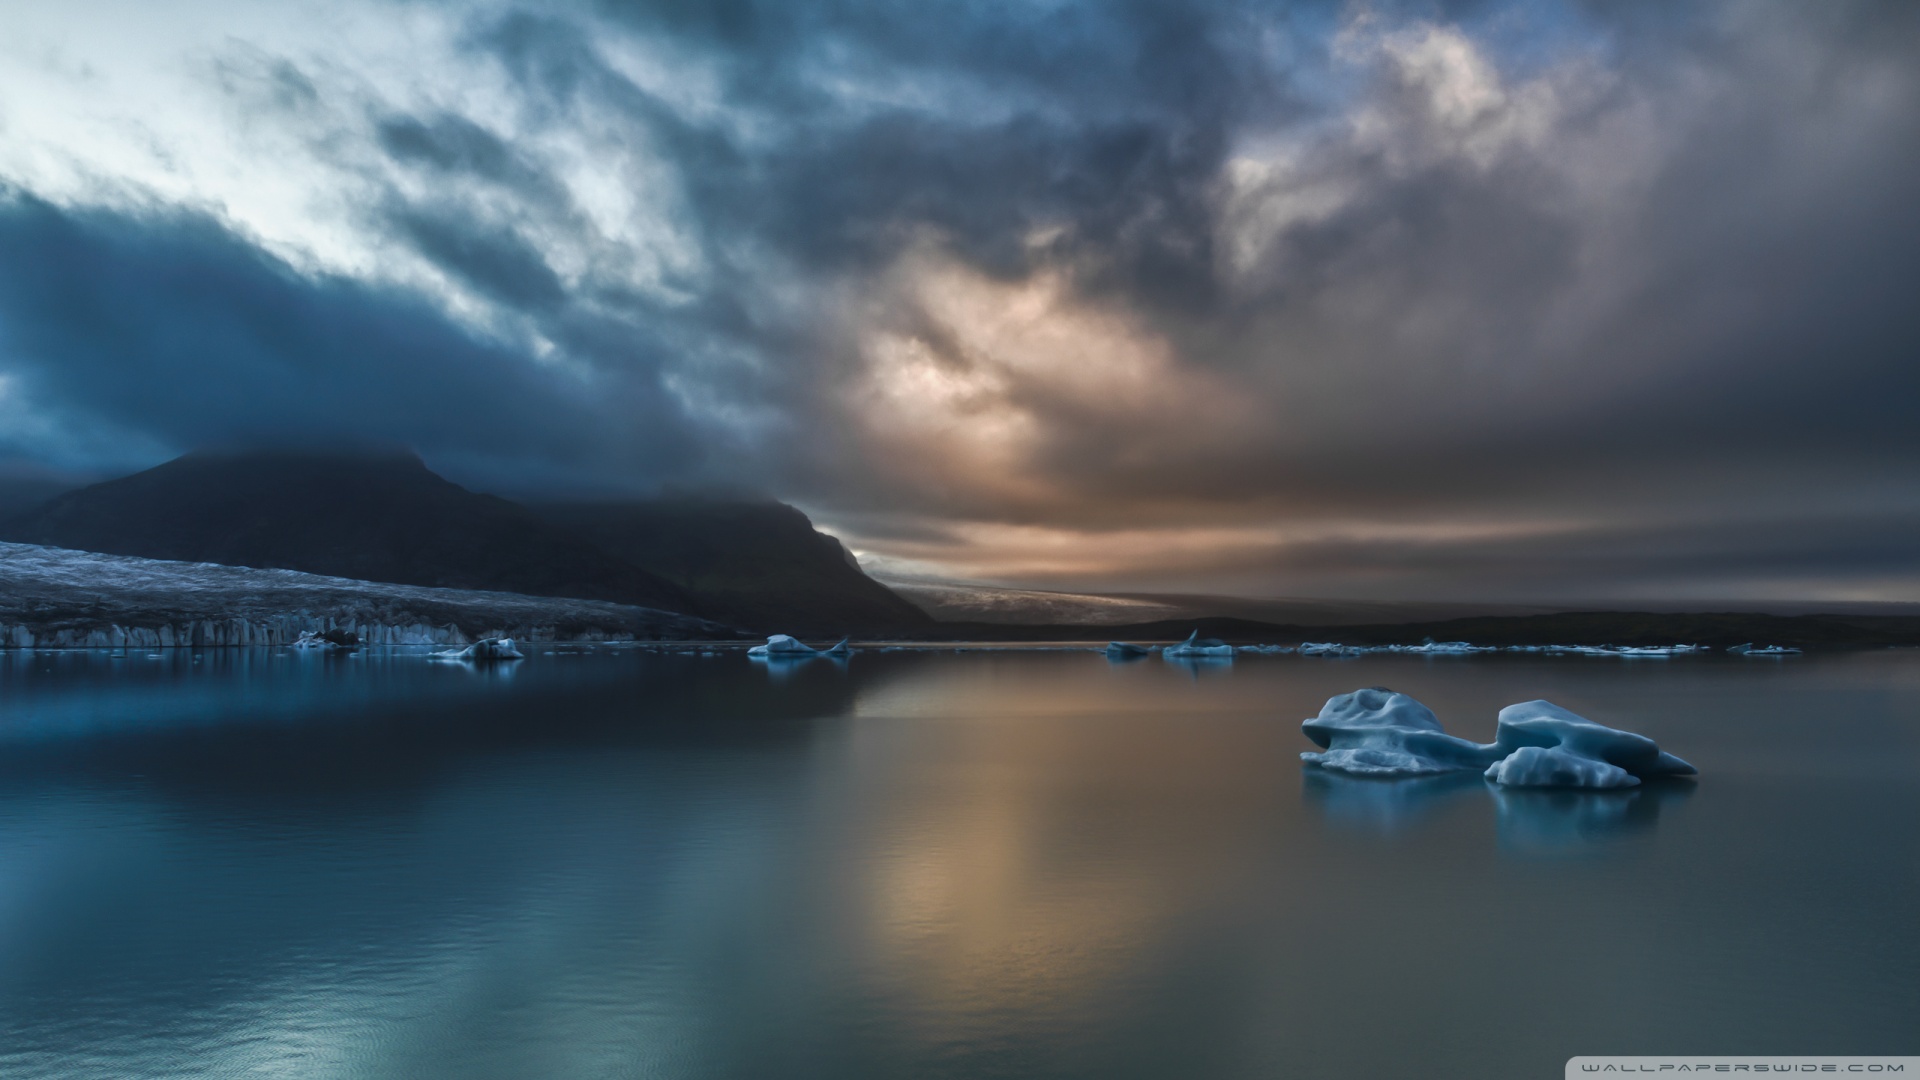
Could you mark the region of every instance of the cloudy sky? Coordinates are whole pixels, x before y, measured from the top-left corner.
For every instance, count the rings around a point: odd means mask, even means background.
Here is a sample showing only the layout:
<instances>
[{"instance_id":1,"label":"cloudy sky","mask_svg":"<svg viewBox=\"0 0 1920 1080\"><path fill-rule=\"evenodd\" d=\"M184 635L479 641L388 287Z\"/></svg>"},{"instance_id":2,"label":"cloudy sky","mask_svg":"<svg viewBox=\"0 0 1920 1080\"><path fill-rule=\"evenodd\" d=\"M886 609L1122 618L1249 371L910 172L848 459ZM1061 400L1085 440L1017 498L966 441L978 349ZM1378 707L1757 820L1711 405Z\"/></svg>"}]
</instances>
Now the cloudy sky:
<instances>
[{"instance_id":1,"label":"cloudy sky","mask_svg":"<svg viewBox=\"0 0 1920 1080\"><path fill-rule=\"evenodd\" d=\"M800 504L878 566L1016 585L1391 599L1920 599L1920 4L1894 3L1263 3L1252 0L475 0L0 1L0 468L100 475L143 467L195 446L267 440L396 439L469 486L517 496L715 488L759 491Z\"/></svg>"}]
</instances>

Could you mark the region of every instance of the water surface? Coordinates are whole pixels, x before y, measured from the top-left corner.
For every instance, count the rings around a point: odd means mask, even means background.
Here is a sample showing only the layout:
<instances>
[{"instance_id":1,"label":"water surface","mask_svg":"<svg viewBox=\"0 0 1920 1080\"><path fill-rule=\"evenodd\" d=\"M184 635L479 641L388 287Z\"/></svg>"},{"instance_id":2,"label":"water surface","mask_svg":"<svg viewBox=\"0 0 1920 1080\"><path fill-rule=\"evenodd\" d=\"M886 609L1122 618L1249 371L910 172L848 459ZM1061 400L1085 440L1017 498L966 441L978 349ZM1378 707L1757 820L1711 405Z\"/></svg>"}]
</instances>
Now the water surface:
<instances>
[{"instance_id":1,"label":"water surface","mask_svg":"<svg viewBox=\"0 0 1920 1080\"><path fill-rule=\"evenodd\" d=\"M1754 662L1718 656L1635 662L1578 657L1246 657L1224 666L1108 662L1093 652L877 652L771 670L741 658L618 650L538 652L511 668L476 670L401 651L307 657L287 650L0 654L0 1077L609 1077L1232 1077L1555 1076L1574 1053L1920 1053L1920 654L1891 651ZM1653 737L1702 768L1700 781L1585 795L1492 791L1476 777L1364 782L1302 769L1298 723L1332 694L1371 684L1413 693L1461 736L1490 740L1498 707L1537 696Z\"/></svg>"}]
</instances>

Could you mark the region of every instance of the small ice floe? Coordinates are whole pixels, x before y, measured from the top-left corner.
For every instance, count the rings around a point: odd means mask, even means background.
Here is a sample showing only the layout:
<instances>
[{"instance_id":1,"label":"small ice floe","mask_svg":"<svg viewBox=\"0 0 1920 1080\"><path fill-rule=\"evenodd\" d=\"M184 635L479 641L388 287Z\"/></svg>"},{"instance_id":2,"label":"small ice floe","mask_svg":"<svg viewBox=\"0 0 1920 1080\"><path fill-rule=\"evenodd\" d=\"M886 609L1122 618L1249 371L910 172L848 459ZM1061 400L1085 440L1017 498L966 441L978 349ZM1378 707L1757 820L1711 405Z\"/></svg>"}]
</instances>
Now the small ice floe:
<instances>
[{"instance_id":1,"label":"small ice floe","mask_svg":"<svg viewBox=\"0 0 1920 1080\"><path fill-rule=\"evenodd\" d=\"M1771 646L1765 647L1755 647L1751 642L1730 647L1726 650L1730 653L1752 657L1775 657L1801 654L1802 650L1796 647Z\"/></svg>"},{"instance_id":2,"label":"small ice floe","mask_svg":"<svg viewBox=\"0 0 1920 1080\"><path fill-rule=\"evenodd\" d=\"M485 661L518 660L524 658L512 638L499 638L483 639L472 644L454 654L455 658L467 661Z\"/></svg>"},{"instance_id":3,"label":"small ice floe","mask_svg":"<svg viewBox=\"0 0 1920 1080\"><path fill-rule=\"evenodd\" d=\"M1126 660L1143 658L1152 652L1151 647L1131 643L1116 641L1110 641L1105 649L1105 654L1109 660Z\"/></svg>"},{"instance_id":4,"label":"small ice floe","mask_svg":"<svg viewBox=\"0 0 1920 1080\"><path fill-rule=\"evenodd\" d=\"M1428 641L1420 645L1404 647L1403 651L1411 653L1434 655L1466 655L1483 652L1495 651L1493 647L1485 646L1476 646L1464 641L1436 642Z\"/></svg>"},{"instance_id":5,"label":"small ice floe","mask_svg":"<svg viewBox=\"0 0 1920 1080\"><path fill-rule=\"evenodd\" d=\"M1257 654L1275 655L1292 653L1294 651L1292 647L1270 644L1258 644L1238 647L1238 652Z\"/></svg>"},{"instance_id":6,"label":"small ice floe","mask_svg":"<svg viewBox=\"0 0 1920 1080\"><path fill-rule=\"evenodd\" d=\"M824 649L815 649L788 635L778 634L769 637L766 643L751 647L746 654L752 659L797 659L821 656L837 657L849 655L850 651L848 640L844 638L835 644Z\"/></svg>"},{"instance_id":7,"label":"small ice floe","mask_svg":"<svg viewBox=\"0 0 1920 1080\"><path fill-rule=\"evenodd\" d=\"M357 643L357 636L350 632L336 631L316 631L309 630L300 632L299 637L289 646L296 649L320 649L324 650L350 648Z\"/></svg>"},{"instance_id":8,"label":"small ice floe","mask_svg":"<svg viewBox=\"0 0 1920 1080\"><path fill-rule=\"evenodd\" d=\"M1685 644L1658 646L1570 645L1551 644L1547 645L1506 646L1504 651L1513 652L1540 653L1552 655L1576 655L1617 658L1664 658L1706 651L1704 646Z\"/></svg>"},{"instance_id":9,"label":"small ice floe","mask_svg":"<svg viewBox=\"0 0 1920 1080\"><path fill-rule=\"evenodd\" d=\"M1429 640L1417 645L1385 645L1366 647L1333 645L1326 647L1332 650L1347 650L1345 654L1374 653L1407 653L1421 655L1466 655L1498 651L1498 646L1478 646L1464 641L1436 642Z\"/></svg>"},{"instance_id":10,"label":"small ice floe","mask_svg":"<svg viewBox=\"0 0 1920 1080\"><path fill-rule=\"evenodd\" d=\"M1506 786L1604 789L1637 786L1644 777L1695 774L1697 770L1644 736L1603 726L1542 699L1508 706L1499 713L1495 742L1482 745L1445 734L1433 713L1411 697L1379 687L1331 697L1316 718L1303 722L1302 732L1325 752L1301 754L1306 763L1354 775L1384 777L1418 776L1463 769L1483 769L1487 779Z\"/></svg>"},{"instance_id":11,"label":"small ice floe","mask_svg":"<svg viewBox=\"0 0 1920 1080\"><path fill-rule=\"evenodd\" d=\"M1326 656L1357 656L1362 655L1368 650L1355 646L1350 646L1338 643L1309 643L1301 643L1298 650L1301 655Z\"/></svg>"},{"instance_id":12,"label":"small ice floe","mask_svg":"<svg viewBox=\"0 0 1920 1080\"><path fill-rule=\"evenodd\" d=\"M1197 658L1231 658L1234 654L1233 647L1217 639L1199 639L1195 629L1185 641L1165 647L1162 651L1163 657L1180 659Z\"/></svg>"}]
</instances>

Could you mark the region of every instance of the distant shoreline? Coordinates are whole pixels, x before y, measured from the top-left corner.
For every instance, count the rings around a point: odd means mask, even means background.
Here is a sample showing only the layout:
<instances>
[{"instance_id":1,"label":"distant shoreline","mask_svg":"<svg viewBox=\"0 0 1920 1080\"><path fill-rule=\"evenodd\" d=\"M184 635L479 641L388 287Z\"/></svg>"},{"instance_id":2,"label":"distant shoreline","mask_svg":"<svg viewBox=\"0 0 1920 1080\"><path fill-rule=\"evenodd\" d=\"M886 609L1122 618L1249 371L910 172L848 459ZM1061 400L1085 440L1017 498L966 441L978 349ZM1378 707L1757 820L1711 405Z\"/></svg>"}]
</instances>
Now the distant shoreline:
<instances>
[{"instance_id":1,"label":"distant shoreline","mask_svg":"<svg viewBox=\"0 0 1920 1080\"><path fill-rule=\"evenodd\" d=\"M482 637L509 636L537 642L591 641L734 642L765 636L704 619L644 607L570 598L389 584L279 570L154 560L27 545L0 544L0 648L142 648L288 645L305 632L341 631L368 645L465 644ZM1237 645L1333 642L1365 646L1460 641L1486 646L1661 646L1691 644L1722 648L1748 642L1805 649L1920 645L1920 616L1844 614L1773 615L1739 612L1580 611L1366 624L1287 624L1228 617L1178 618L1118 625L939 622L861 636L874 643L1178 641L1194 631ZM809 637L838 638L815 630Z\"/></svg>"}]
</instances>

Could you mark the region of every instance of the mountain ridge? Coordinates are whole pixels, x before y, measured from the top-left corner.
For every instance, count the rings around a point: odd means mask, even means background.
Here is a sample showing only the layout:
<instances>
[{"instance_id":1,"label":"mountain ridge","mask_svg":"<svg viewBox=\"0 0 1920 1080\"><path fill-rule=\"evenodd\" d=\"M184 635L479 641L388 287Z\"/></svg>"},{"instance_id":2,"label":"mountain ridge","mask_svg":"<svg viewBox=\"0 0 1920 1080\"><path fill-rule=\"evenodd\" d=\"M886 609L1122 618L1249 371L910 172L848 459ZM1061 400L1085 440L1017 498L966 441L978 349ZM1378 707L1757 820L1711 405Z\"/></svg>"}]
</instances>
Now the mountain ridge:
<instances>
[{"instance_id":1,"label":"mountain ridge","mask_svg":"<svg viewBox=\"0 0 1920 1080\"><path fill-rule=\"evenodd\" d=\"M931 624L930 618L863 573L836 538L819 533L799 510L770 500L689 497L526 504L470 490L438 475L410 450L358 448L199 450L144 471L67 491L0 523L0 541L152 559L288 570L362 581L600 601L693 615L759 631L832 634L882 632Z\"/></svg>"},{"instance_id":2,"label":"mountain ridge","mask_svg":"<svg viewBox=\"0 0 1920 1080\"><path fill-rule=\"evenodd\" d=\"M138 557L297 571L357 580L598 600L703 616L695 599L670 582L613 558L584 541L552 529L515 502L470 491L433 473L417 456L403 451L197 451L141 472L70 491L1 526L0 540Z\"/></svg>"}]
</instances>

